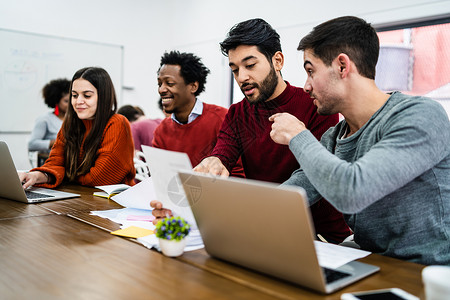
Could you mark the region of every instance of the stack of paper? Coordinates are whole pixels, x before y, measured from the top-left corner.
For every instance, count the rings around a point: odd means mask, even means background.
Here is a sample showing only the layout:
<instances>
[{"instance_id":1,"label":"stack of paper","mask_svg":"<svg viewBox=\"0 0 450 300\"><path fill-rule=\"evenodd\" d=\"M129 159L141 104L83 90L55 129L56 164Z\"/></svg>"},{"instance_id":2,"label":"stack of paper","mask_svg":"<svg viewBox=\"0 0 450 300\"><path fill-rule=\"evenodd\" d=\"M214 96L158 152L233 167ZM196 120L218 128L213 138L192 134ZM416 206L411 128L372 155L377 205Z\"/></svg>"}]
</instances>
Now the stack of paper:
<instances>
[{"instance_id":1,"label":"stack of paper","mask_svg":"<svg viewBox=\"0 0 450 300\"><path fill-rule=\"evenodd\" d=\"M137 238L137 241L149 248L155 248L159 250L159 243L153 231L155 227L152 222L154 218L150 204L151 201L156 199L155 191L152 178L150 176L136 185L110 198L125 208L102 211L91 211L91 214L106 218L121 225L122 231L115 232L114 234ZM188 236L185 251L190 251L203 248L203 243L199 231L194 229ZM144 236L142 235L149 232L149 235Z\"/></svg>"}]
</instances>

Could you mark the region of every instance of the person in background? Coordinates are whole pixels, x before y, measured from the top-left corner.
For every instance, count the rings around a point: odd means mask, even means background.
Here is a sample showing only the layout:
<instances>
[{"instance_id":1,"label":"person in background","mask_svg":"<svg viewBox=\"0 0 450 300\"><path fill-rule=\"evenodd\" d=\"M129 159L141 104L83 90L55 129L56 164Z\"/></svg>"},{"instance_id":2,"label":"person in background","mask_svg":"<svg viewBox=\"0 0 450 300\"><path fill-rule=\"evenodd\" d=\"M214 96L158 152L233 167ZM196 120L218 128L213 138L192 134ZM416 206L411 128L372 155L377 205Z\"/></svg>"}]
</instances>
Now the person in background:
<instances>
[{"instance_id":1,"label":"person in background","mask_svg":"<svg viewBox=\"0 0 450 300\"><path fill-rule=\"evenodd\" d=\"M116 96L113 84L109 75L103 68L89 67L78 70L74 75L70 87L70 103L62 127L58 134L54 145L46 162L43 166L32 169L29 173L18 172L24 188L36 185L52 188L58 186L64 181L77 183L88 186L107 185L123 183L133 185L135 174L133 159L134 152L129 123L124 116L116 114L117 104Z\"/></svg>"},{"instance_id":2,"label":"person in background","mask_svg":"<svg viewBox=\"0 0 450 300\"><path fill-rule=\"evenodd\" d=\"M142 108L138 106L134 106L134 107L138 113L139 115L139 116L136 121L144 120L146 117L144 112Z\"/></svg>"},{"instance_id":3,"label":"person in background","mask_svg":"<svg viewBox=\"0 0 450 300\"><path fill-rule=\"evenodd\" d=\"M281 183L288 179L295 170L299 168L299 163L286 145L279 145L270 138L271 124L268 117L279 112L288 112L304 122L310 129L316 139L320 139L323 133L338 122L338 115L320 116L316 111L316 107L307 93L283 80L281 73L284 63L284 58L281 48L280 38L278 34L268 23L261 19L252 19L240 23L231 28L226 38L220 45L223 54L228 57L230 67L236 81L245 97L242 101L231 106L220 131L217 144L209 157L203 160L194 170L201 172L208 172L218 175L227 176L230 168L234 165L238 157L242 156L245 174L247 178L277 183ZM337 243L342 241L351 234L342 214L338 211L324 199L320 199L317 203L311 206L311 210L316 232L329 241Z\"/></svg>"},{"instance_id":4,"label":"person in background","mask_svg":"<svg viewBox=\"0 0 450 300\"><path fill-rule=\"evenodd\" d=\"M146 119L138 121L131 123L131 128L135 149L139 151L143 151L141 145L152 146L152 140L153 142L154 133L156 129L162 121L162 119Z\"/></svg>"},{"instance_id":5,"label":"person in background","mask_svg":"<svg viewBox=\"0 0 450 300\"><path fill-rule=\"evenodd\" d=\"M53 108L54 110L45 114L37 119L32 132L28 145L28 151L36 151L47 154L55 143L57 134L61 127L69 104L69 95L70 81L66 79L55 79L46 84L42 89L42 93L45 103L49 108Z\"/></svg>"},{"instance_id":6,"label":"person in background","mask_svg":"<svg viewBox=\"0 0 450 300\"><path fill-rule=\"evenodd\" d=\"M207 77L210 72L197 56L191 53L181 53L177 51L163 53L158 72L158 91L161 97L163 107L166 113L172 114L170 118L165 118L155 130L153 142L153 147L187 153L193 166L199 163L202 159L210 154L216 143L219 130L227 112L227 109L219 106L205 103L199 100L198 96L204 91ZM240 162L231 173L236 176L244 176Z\"/></svg>"},{"instance_id":7,"label":"person in background","mask_svg":"<svg viewBox=\"0 0 450 300\"><path fill-rule=\"evenodd\" d=\"M399 92L385 93L375 85L375 73L379 52L379 40L375 29L363 19L349 16L334 19L320 24L301 40L298 49L304 51L304 67L308 77L304 88L314 99L319 114L326 115L340 113L346 118L324 134L319 143L301 120L287 113L275 114L269 119L273 122L271 136L275 142L288 146L302 166L283 184L301 186L306 190L311 205L323 197L344 214L347 222L354 231L354 240L363 250L427 265L450 265L450 123L446 112L438 102L425 97L405 95ZM274 200L274 212L278 212Z\"/></svg>"},{"instance_id":8,"label":"person in background","mask_svg":"<svg viewBox=\"0 0 450 300\"><path fill-rule=\"evenodd\" d=\"M153 142L154 133L156 129L162 121L162 119L146 119L138 120L132 123L131 126L133 137L135 149L139 151L143 151L141 145L152 146L152 140Z\"/></svg>"},{"instance_id":9,"label":"person in background","mask_svg":"<svg viewBox=\"0 0 450 300\"><path fill-rule=\"evenodd\" d=\"M118 113L123 115L129 120L131 128L135 150L142 151L141 145L152 146L152 144L155 128L161 123L162 119L147 119L142 109L137 106L125 105L119 108ZM163 114L164 112L162 108Z\"/></svg>"},{"instance_id":10,"label":"person in background","mask_svg":"<svg viewBox=\"0 0 450 300\"><path fill-rule=\"evenodd\" d=\"M143 115L144 117L146 116L142 114L142 109L140 112L135 106L129 105L123 105L118 109L117 113L122 115L125 116L130 123L130 124L137 121L142 118Z\"/></svg>"}]
</instances>

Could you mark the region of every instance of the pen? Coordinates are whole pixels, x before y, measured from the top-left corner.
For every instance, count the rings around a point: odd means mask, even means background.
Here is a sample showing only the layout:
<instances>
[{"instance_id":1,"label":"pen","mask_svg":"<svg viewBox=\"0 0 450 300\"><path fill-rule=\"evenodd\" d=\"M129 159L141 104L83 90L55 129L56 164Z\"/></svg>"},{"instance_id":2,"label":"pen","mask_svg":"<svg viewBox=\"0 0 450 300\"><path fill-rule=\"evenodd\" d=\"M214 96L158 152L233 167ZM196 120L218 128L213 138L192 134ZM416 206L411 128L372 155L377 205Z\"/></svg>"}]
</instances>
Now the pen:
<instances>
[{"instance_id":1,"label":"pen","mask_svg":"<svg viewBox=\"0 0 450 300\"><path fill-rule=\"evenodd\" d=\"M325 243L328 243L326 239L325 238L324 239L322 235L318 234L317 233L317 238L318 236L319 240Z\"/></svg>"}]
</instances>

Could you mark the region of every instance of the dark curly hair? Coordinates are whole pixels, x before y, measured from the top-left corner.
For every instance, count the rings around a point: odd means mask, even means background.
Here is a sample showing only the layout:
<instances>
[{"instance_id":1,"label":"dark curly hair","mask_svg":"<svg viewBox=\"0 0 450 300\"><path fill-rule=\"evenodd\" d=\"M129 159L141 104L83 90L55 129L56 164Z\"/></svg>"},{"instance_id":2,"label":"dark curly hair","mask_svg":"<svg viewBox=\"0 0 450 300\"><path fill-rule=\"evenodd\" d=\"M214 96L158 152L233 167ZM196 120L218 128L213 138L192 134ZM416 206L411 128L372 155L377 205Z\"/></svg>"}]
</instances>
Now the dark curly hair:
<instances>
[{"instance_id":1,"label":"dark curly hair","mask_svg":"<svg viewBox=\"0 0 450 300\"><path fill-rule=\"evenodd\" d=\"M51 81L44 86L42 90L42 94L46 105L51 108L55 108L65 94L69 94L70 90L70 86L71 82L67 79L63 78L59 79L56 79Z\"/></svg>"},{"instance_id":2,"label":"dark curly hair","mask_svg":"<svg viewBox=\"0 0 450 300\"><path fill-rule=\"evenodd\" d=\"M257 46L258 50L270 61L275 53L278 51L282 52L279 34L267 22L260 18L256 18L241 22L233 26L228 33L224 41L220 43L221 50L224 55L227 56L229 51L234 49L241 45Z\"/></svg>"},{"instance_id":3,"label":"dark curly hair","mask_svg":"<svg viewBox=\"0 0 450 300\"><path fill-rule=\"evenodd\" d=\"M186 85L197 81L199 85L197 90L194 95L197 96L205 90L206 79L208 74L210 73L210 70L202 63L200 58L191 53L181 53L178 51L165 52L161 58L160 66L157 73L159 74L160 69L164 65L180 65L180 74L183 78Z\"/></svg>"}]
</instances>

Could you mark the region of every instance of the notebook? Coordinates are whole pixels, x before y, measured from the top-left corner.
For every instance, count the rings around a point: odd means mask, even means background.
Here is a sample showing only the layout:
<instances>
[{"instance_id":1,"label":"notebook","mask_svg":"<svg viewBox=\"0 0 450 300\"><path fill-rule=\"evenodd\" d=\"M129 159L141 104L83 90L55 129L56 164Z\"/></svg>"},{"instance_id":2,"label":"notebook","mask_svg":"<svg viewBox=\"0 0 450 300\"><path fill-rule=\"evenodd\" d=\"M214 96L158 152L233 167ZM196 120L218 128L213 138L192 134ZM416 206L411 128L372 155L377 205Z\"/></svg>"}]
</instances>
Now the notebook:
<instances>
[{"instance_id":1,"label":"notebook","mask_svg":"<svg viewBox=\"0 0 450 300\"><path fill-rule=\"evenodd\" d=\"M205 245L205 249L211 256L237 264L302 286L323 293L331 293L369 275L378 271L379 267L353 261L333 270L320 267L317 256L314 243L314 232L305 191L299 187L281 187L277 185L248 179L214 177L202 174L190 172L179 172L179 175Z\"/></svg>"},{"instance_id":2,"label":"notebook","mask_svg":"<svg viewBox=\"0 0 450 300\"><path fill-rule=\"evenodd\" d=\"M23 188L12 158L6 143L0 140L0 198L4 198L27 203L32 203L62 199L75 197L79 197L79 194L65 192L49 189L31 187L25 191Z\"/></svg>"}]
</instances>

